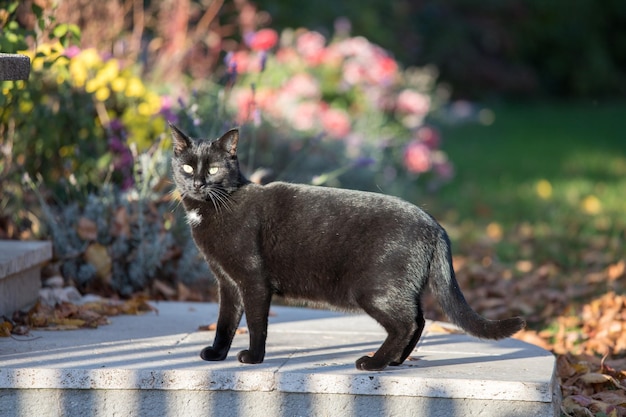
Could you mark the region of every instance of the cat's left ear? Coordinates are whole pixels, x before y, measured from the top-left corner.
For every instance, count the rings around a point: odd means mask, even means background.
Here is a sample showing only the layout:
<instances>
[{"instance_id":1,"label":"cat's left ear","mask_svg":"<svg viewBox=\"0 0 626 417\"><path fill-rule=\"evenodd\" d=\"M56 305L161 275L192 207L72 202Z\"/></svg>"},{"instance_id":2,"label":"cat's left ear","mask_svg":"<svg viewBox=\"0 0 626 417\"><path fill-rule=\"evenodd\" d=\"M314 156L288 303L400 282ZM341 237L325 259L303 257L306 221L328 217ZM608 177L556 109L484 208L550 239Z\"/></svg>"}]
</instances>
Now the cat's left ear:
<instances>
[{"instance_id":1,"label":"cat's left ear","mask_svg":"<svg viewBox=\"0 0 626 417\"><path fill-rule=\"evenodd\" d=\"M239 129L235 128L228 131L217 141L221 148L227 152L232 156L236 156L239 137Z\"/></svg>"},{"instance_id":2,"label":"cat's left ear","mask_svg":"<svg viewBox=\"0 0 626 417\"><path fill-rule=\"evenodd\" d=\"M174 154L178 156L187 149L191 147L191 139L184 133L174 125L170 123L169 125L172 133L173 141Z\"/></svg>"}]
</instances>

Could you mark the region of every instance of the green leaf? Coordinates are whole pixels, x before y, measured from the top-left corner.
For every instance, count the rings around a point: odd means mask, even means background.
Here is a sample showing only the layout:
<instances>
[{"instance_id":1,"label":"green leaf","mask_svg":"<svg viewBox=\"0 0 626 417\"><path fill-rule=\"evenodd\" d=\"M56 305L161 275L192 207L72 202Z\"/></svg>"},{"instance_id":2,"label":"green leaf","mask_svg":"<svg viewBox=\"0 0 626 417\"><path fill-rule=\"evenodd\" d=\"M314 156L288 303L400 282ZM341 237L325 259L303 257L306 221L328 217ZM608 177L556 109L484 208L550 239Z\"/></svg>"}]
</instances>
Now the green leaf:
<instances>
[{"instance_id":1,"label":"green leaf","mask_svg":"<svg viewBox=\"0 0 626 417\"><path fill-rule=\"evenodd\" d=\"M11 14L16 10L19 4L19 1L15 1L15 2L10 3L7 8L8 13Z\"/></svg>"},{"instance_id":2,"label":"green leaf","mask_svg":"<svg viewBox=\"0 0 626 417\"><path fill-rule=\"evenodd\" d=\"M32 11L38 19L42 19L41 18L43 14L43 8L40 6L34 3L32 5Z\"/></svg>"},{"instance_id":3,"label":"green leaf","mask_svg":"<svg viewBox=\"0 0 626 417\"><path fill-rule=\"evenodd\" d=\"M52 33L54 37L60 38L66 35L70 26L67 24L58 24L52 31Z\"/></svg>"}]
</instances>

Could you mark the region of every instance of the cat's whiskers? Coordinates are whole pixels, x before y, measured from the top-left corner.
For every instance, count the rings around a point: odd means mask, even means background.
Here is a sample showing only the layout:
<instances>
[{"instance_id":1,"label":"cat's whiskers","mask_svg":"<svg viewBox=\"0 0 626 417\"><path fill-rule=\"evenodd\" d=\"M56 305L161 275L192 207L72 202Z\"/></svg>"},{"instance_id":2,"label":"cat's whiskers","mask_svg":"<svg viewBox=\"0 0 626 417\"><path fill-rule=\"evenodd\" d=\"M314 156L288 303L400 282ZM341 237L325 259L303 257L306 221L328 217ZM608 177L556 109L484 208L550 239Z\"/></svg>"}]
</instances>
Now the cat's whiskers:
<instances>
[{"instance_id":1,"label":"cat's whiskers","mask_svg":"<svg viewBox=\"0 0 626 417\"><path fill-rule=\"evenodd\" d=\"M213 189L209 189L207 193L207 194L213 205L217 213L220 214L220 206L216 200L215 196L214 191Z\"/></svg>"},{"instance_id":2,"label":"cat's whiskers","mask_svg":"<svg viewBox=\"0 0 626 417\"><path fill-rule=\"evenodd\" d=\"M232 212L232 206L231 197L229 193L225 190L221 188L216 187L211 190L214 191L214 195L216 198L222 205L225 208L229 211Z\"/></svg>"}]
</instances>

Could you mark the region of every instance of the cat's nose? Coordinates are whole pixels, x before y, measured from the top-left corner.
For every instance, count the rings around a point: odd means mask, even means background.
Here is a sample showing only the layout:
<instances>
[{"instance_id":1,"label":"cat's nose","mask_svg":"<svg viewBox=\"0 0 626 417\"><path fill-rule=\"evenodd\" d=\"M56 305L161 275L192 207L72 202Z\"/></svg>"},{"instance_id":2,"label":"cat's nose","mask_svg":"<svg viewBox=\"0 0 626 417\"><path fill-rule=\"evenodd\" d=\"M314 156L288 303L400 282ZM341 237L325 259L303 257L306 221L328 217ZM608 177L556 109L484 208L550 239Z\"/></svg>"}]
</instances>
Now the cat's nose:
<instances>
[{"instance_id":1,"label":"cat's nose","mask_svg":"<svg viewBox=\"0 0 626 417\"><path fill-rule=\"evenodd\" d=\"M193 184L195 189L201 189L205 182L200 179L194 179Z\"/></svg>"}]
</instances>

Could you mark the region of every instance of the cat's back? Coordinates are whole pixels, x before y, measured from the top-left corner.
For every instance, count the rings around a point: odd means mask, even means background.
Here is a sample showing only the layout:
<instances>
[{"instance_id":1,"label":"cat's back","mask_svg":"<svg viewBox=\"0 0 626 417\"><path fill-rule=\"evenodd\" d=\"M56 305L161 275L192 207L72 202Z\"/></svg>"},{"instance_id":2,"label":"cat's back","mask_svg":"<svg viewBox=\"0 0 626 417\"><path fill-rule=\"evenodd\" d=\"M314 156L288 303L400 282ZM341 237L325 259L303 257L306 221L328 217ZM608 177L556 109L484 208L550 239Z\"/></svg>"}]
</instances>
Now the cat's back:
<instances>
[{"instance_id":1,"label":"cat's back","mask_svg":"<svg viewBox=\"0 0 626 417\"><path fill-rule=\"evenodd\" d=\"M263 187L264 200L271 204L271 209L282 214L283 218L296 217L315 221L320 219L324 222L334 219L348 223L352 220L363 222L376 220L387 223L392 222L397 224L407 222L413 224L427 224L437 227L437 222L428 214L416 206L399 198L383 194L363 191L280 182L274 182Z\"/></svg>"}]
</instances>

